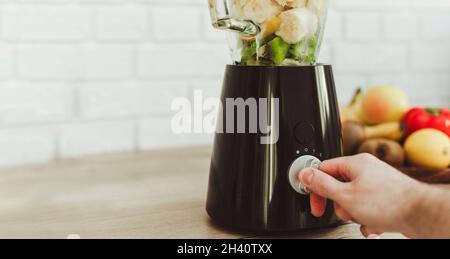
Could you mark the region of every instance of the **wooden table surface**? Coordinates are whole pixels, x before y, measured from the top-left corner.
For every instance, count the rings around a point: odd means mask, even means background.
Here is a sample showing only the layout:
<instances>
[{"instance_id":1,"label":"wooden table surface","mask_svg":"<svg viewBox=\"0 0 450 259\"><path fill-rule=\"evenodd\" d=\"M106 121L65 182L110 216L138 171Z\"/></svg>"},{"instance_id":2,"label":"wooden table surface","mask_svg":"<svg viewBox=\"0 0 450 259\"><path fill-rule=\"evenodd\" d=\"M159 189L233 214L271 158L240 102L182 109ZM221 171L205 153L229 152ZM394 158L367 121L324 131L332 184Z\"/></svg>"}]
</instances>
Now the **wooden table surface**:
<instances>
[{"instance_id":1,"label":"wooden table surface","mask_svg":"<svg viewBox=\"0 0 450 259\"><path fill-rule=\"evenodd\" d=\"M230 232L214 225L208 217L204 209L210 158L210 148L203 147L186 149L98 156L72 160L58 161L43 165L0 170L0 238L65 238L70 235L85 238L264 238L268 236L255 236L251 234ZM341 227L273 236L270 238L362 238L357 225L348 224ZM397 234L386 234L384 238L402 238Z\"/></svg>"}]
</instances>

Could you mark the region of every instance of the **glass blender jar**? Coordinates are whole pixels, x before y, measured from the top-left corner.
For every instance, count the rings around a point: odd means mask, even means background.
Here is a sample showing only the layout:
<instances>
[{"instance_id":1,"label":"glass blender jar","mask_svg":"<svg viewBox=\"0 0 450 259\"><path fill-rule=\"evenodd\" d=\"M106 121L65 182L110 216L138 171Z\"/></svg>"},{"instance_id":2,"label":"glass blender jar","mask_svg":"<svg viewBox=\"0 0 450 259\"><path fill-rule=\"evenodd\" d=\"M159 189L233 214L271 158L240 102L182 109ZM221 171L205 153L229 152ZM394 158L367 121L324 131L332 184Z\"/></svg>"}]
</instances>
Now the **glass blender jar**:
<instances>
[{"instance_id":1,"label":"glass blender jar","mask_svg":"<svg viewBox=\"0 0 450 259\"><path fill-rule=\"evenodd\" d=\"M209 5L212 23L215 28L230 31L230 46L234 65L279 65L295 66L314 65L318 57L327 16L328 0L209 0Z\"/></svg>"},{"instance_id":2,"label":"glass blender jar","mask_svg":"<svg viewBox=\"0 0 450 259\"><path fill-rule=\"evenodd\" d=\"M331 65L316 63L324 31L328 0L208 0L213 26L219 29L230 31L230 42L233 64L226 66L221 98L218 123L222 130L216 132L211 162L206 210L215 222L226 227L258 233L294 231L333 226L341 223L334 213L332 202L328 202L326 213L320 218L314 217L311 213L309 192L298 179L298 174L303 168L318 166L322 161L342 156L341 123L335 88L333 73Z\"/></svg>"}]
</instances>

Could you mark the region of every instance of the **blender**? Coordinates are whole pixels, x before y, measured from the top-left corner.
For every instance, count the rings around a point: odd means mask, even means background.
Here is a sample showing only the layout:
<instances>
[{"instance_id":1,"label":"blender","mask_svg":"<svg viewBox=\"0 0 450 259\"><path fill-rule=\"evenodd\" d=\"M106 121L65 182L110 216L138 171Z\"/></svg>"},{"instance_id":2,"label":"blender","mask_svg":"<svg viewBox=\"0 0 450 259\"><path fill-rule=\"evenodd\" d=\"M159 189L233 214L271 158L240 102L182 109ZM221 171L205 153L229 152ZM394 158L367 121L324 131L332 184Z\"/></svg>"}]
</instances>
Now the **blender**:
<instances>
[{"instance_id":1,"label":"blender","mask_svg":"<svg viewBox=\"0 0 450 259\"><path fill-rule=\"evenodd\" d=\"M342 156L341 126L332 69L330 65L316 63L320 48L326 20L328 0L208 0L213 27L227 31L233 64L226 67L221 99L222 107L220 111L211 162L206 209L211 218L218 224L238 230L257 232L281 232L323 227L340 224L329 201L326 212L321 218L312 217L308 191L298 179L298 172L307 167L319 167L322 160ZM259 130L253 126L259 124Z\"/></svg>"}]
</instances>

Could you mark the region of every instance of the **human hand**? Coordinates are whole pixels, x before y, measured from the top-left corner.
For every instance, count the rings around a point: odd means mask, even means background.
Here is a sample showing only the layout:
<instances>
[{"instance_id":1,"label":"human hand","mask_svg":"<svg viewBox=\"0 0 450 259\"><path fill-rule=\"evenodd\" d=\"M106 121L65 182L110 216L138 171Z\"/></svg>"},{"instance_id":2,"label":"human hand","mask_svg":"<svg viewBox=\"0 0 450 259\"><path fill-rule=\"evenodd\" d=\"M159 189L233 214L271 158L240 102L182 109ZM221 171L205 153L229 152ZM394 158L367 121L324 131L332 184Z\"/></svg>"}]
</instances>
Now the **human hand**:
<instances>
[{"instance_id":1,"label":"human hand","mask_svg":"<svg viewBox=\"0 0 450 259\"><path fill-rule=\"evenodd\" d=\"M375 234L380 234L387 231L400 232L406 231L406 217L412 212L415 202L420 196L421 184L414 180L402 174L394 168L369 154L361 154L355 156L338 158L326 161L321 164L319 169L309 168L300 172L299 177L301 182L312 192L311 199L312 214L317 217L321 217L325 211L327 198L333 200L336 215L344 221L353 221L362 225L361 231L366 237Z\"/></svg>"}]
</instances>

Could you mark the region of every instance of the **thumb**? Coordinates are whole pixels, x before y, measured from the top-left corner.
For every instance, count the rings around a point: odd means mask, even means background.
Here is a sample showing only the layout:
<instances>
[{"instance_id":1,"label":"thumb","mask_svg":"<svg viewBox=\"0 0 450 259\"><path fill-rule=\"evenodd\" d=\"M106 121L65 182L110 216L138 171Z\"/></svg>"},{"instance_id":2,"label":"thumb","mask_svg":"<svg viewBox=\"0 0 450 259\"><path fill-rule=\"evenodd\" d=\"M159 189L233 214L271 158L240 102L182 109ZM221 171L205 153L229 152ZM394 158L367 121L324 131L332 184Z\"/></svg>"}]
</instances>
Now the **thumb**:
<instances>
[{"instance_id":1,"label":"thumb","mask_svg":"<svg viewBox=\"0 0 450 259\"><path fill-rule=\"evenodd\" d=\"M340 182L331 176L317 169L313 168L308 168L301 171L299 175L300 180L308 189L314 193L326 198L339 202L341 196L345 187L345 183Z\"/></svg>"}]
</instances>

